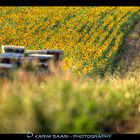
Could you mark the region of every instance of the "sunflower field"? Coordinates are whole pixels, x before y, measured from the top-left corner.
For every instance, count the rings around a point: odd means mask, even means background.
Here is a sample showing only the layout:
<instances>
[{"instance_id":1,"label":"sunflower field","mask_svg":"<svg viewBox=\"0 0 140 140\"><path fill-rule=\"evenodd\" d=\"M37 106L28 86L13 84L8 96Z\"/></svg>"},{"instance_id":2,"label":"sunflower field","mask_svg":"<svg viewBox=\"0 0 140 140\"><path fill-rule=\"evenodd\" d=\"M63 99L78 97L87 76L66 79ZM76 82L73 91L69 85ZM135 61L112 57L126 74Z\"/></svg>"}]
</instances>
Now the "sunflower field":
<instances>
[{"instance_id":1,"label":"sunflower field","mask_svg":"<svg viewBox=\"0 0 140 140\"><path fill-rule=\"evenodd\" d=\"M79 74L85 74L92 73L93 70L99 68L106 68L107 65L113 63L114 59L123 48L125 48L124 43L124 38L127 34L129 30L137 20L140 16L140 7L76 7L20 7L0 7L0 45L18 45L27 47L29 49L59 49L64 50L63 67L65 70L70 69L77 72Z\"/></svg>"}]
</instances>

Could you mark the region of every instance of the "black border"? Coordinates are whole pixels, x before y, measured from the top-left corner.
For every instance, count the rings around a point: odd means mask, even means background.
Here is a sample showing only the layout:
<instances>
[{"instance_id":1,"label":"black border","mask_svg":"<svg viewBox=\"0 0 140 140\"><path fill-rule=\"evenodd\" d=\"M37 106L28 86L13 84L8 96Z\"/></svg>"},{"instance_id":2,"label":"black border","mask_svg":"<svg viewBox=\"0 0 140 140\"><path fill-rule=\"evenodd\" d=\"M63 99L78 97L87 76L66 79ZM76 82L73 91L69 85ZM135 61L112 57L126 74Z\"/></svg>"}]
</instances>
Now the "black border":
<instances>
[{"instance_id":1,"label":"black border","mask_svg":"<svg viewBox=\"0 0 140 140\"><path fill-rule=\"evenodd\" d=\"M90 138L93 140L99 140L97 139L104 140L118 140L122 139L131 140L140 140L140 134L112 134L111 138ZM29 138L28 139L27 134L0 134L0 139L7 139L11 140L10 139L14 140L12 139L17 140L15 139L22 140L32 140L36 139L34 140L43 139L58 139L56 138L37 138L33 137ZM57 135L68 135L69 137L69 138L73 139L77 139L76 138L72 138L73 136L74 135L93 135L95 134L54 134ZM39 135L54 135L52 134L36 134ZM58 138L61 139L69 139L67 138ZM77 138L78 139L85 139L83 138ZM36 135L35 133L34 135ZM89 137L88 139L90 139Z\"/></svg>"},{"instance_id":2,"label":"black border","mask_svg":"<svg viewBox=\"0 0 140 140\"><path fill-rule=\"evenodd\" d=\"M0 0L0 6L140 6L140 4L139 0ZM140 140L140 134L112 134L112 138L111 136L110 140L128 139L126 140ZM0 139L13 139L28 140L37 139L35 138L27 138L27 134L0 134ZM74 134L70 134L68 135L72 135ZM66 134L61 134L64 135ZM98 139L97 137L96 140Z\"/></svg>"},{"instance_id":3,"label":"black border","mask_svg":"<svg viewBox=\"0 0 140 140\"><path fill-rule=\"evenodd\" d=\"M140 1L138 0L0 0L0 5L3 6L140 6Z\"/></svg>"}]
</instances>

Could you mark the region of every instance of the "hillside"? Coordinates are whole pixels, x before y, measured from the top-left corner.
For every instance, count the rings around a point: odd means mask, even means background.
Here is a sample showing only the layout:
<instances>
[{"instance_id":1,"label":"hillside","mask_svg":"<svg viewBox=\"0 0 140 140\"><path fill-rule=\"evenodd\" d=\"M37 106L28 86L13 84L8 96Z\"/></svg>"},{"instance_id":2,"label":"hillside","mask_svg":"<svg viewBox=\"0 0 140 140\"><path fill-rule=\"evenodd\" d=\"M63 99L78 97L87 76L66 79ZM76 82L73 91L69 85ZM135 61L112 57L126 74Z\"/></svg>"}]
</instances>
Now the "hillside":
<instances>
[{"instance_id":1,"label":"hillside","mask_svg":"<svg viewBox=\"0 0 140 140\"><path fill-rule=\"evenodd\" d=\"M122 61L124 64L123 74L127 74L127 72L131 72L132 73L136 71L140 71L140 20L139 18L138 22L133 29L126 38L125 40L127 48L126 46L126 48L122 57Z\"/></svg>"},{"instance_id":2,"label":"hillside","mask_svg":"<svg viewBox=\"0 0 140 140\"><path fill-rule=\"evenodd\" d=\"M88 74L93 75L94 71L96 73L103 74L106 69L107 65L109 65L111 70L115 61L116 57L121 56L121 52L124 48L124 40L125 36L134 25L137 20L140 16L139 7L0 7L1 14L0 21L1 26L0 35L0 45L6 45L4 44L13 45L18 45L25 46L29 49L45 49L49 48L58 49L64 50L65 54L64 59L64 69L71 69L79 74Z\"/></svg>"}]
</instances>

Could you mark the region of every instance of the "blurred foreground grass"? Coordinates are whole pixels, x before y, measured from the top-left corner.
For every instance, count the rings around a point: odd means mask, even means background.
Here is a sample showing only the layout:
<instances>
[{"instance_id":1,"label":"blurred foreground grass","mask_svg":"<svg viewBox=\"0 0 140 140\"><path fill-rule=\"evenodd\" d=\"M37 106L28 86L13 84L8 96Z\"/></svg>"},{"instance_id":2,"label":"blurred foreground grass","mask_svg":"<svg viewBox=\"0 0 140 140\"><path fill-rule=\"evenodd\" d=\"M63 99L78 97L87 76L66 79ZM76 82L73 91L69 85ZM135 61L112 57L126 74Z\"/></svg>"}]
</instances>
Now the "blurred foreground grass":
<instances>
[{"instance_id":1,"label":"blurred foreground grass","mask_svg":"<svg viewBox=\"0 0 140 140\"><path fill-rule=\"evenodd\" d=\"M121 129L121 127L137 114L139 116L140 108L140 86L139 82L140 80L139 73L134 73L133 76L129 75L123 79L117 76L106 76L105 80L97 77L92 79L86 78L78 78L73 75L69 72L60 77L60 75L48 77L42 74L40 78L38 76L25 74L23 71L19 71L15 76L13 80L0 79L0 133L25 133L29 131L35 132L48 133L106 133L119 132L126 133L134 131L130 129L126 130ZM140 129L135 129L135 133L139 133Z\"/></svg>"}]
</instances>

